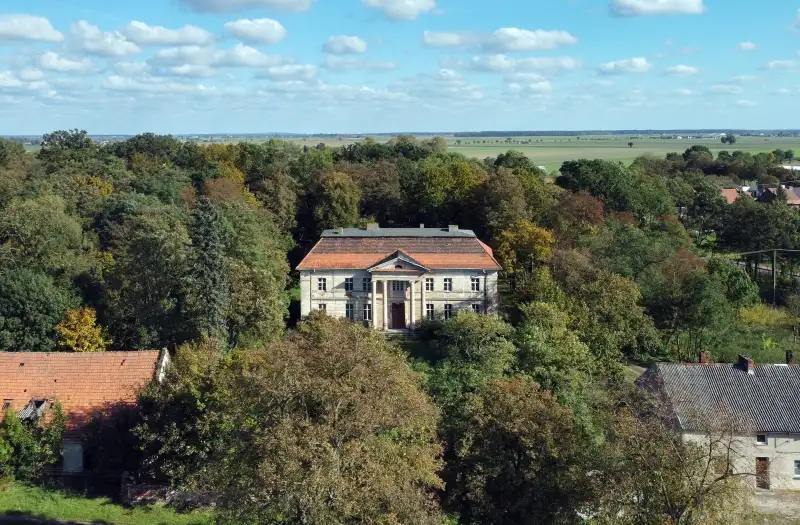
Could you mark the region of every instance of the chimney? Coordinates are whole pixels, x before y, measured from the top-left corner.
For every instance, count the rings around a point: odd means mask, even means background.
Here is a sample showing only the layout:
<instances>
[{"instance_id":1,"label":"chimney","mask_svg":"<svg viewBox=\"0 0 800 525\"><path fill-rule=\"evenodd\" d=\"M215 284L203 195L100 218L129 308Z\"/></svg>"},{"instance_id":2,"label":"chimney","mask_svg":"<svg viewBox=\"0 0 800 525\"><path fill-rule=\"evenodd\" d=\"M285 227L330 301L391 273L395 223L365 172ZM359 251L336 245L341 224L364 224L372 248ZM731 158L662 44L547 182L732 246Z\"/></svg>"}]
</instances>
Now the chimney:
<instances>
[{"instance_id":1,"label":"chimney","mask_svg":"<svg viewBox=\"0 0 800 525\"><path fill-rule=\"evenodd\" d=\"M451 232L455 232L459 230L459 229L458 225L449 225L448 227L448 231Z\"/></svg>"},{"instance_id":2,"label":"chimney","mask_svg":"<svg viewBox=\"0 0 800 525\"><path fill-rule=\"evenodd\" d=\"M797 364L797 361L792 350L787 350L786 353L786 364L790 366L793 366Z\"/></svg>"},{"instance_id":3,"label":"chimney","mask_svg":"<svg viewBox=\"0 0 800 525\"><path fill-rule=\"evenodd\" d=\"M751 375L754 374L755 362L748 356L739 354L739 360L738 364L742 369L747 371L747 373Z\"/></svg>"},{"instance_id":4,"label":"chimney","mask_svg":"<svg viewBox=\"0 0 800 525\"><path fill-rule=\"evenodd\" d=\"M379 230L379 228L380 228L378 223L368 223L366 228L368 231L372 231Z\"/></svg>"},{"instance_id":5,"label":"chimney","mask_svg":"<svg viewBox=\"0 0 800 525\"><path fill-rule=\"evenodd\" d=\"M713 364L713 361L709 352L707 351L701 351L700 353L699 351L698 362L701 364Z\"/></svg>"},{"instance_id":6,"label":"chimney","mask_svg":"<svg viewBox=\"0 0 800 525\"><path fill-rule=\"evenodd\" d=\"M424 229L425 228L425 224L424 223L420 223L420 229Z\"/></svg>"},{"instance_id":7,"label":"chimney","mask_svg":"<svg viewBox=\"0 0 800 525\"><path fill-rule=\"evenodd\" d=\"M341 235L345 234L344 233L344 228L342 227L338 228L337 228L336 232Z\"/></svg>"}]
</instances>

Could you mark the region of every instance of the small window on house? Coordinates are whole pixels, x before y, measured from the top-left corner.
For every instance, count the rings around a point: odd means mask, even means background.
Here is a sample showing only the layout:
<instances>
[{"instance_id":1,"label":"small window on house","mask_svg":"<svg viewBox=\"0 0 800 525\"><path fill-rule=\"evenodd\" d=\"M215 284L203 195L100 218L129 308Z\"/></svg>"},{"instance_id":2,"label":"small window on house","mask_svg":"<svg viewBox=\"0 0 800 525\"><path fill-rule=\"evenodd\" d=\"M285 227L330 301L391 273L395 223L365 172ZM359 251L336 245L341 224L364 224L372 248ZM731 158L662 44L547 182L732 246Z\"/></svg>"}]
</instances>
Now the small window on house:
<instances>
[{"instance_id":1,"label":"small window on house","mask_svg":"<svg viewBox=\"0 0 800 525\"><path fill-rule=\"evenodd\" d=\"M326 312L327 310L327 304L325 303L319 303L318 305L318 309L323 312Z\"/></svg>"},{"instance_id":2,"label":"small window on house","mask_svg":"<svg viewBox=\"0 0 800 525\"><path fill-rule=\"evenodd\" d=\"M444 317L447 321L448 320L452 317L453 309L453 305L451 304L445 304L444 307Z\"/></svg>"},{"instance_id":3,"label":"small window on house","mask_svg":"<svg viewBox=\"0 0 800 525\"><path fill-rule=\"evenodd\" d=\"M323 291L323 292L327 291L327 279L325 278L318 278L318 291Z\"/></svg>"},{"instance_id":4,"label":"small window on house","mask_svg":"<svg viewBox=\"0 0 800 525\"><path fill-rule=\"evenodd\" d=\"M346 303L345 307L346 311L346 317L351 320L354 320L354 307L353 303Z\"/></svg>"},{"instance_id":5,"label":"small window on house","mask_svg":"<svg viewBox=\"0 0 800 525\"><path fill-rule=\"evenodd\" d=\"M452 292L453 290L453 283L452 278L445 278L443 287L445 292Z\"/></svg>"},{"instance_id":6,"label":"small window on house","mask_svg":"<svg viewBox=\"0 0 800 525\"><path fill-rule=\"evenodd\" d=\"M363 316L363 320L366 321L371 321L372 319L372 305L368 303L364 305Z\"/></svg>"},{"instance_id":7,"label":"small window on house","mask_svg":"<svg viewBox=\"0 0 800 525\"><path fill-rule=\"evenodd\" d=\"M768 444L767 437L765 434L760 434L756 436L756 441L758 445L766 445Z\"/></svg>"},{"instance_id":8,"label":"small window on house","mask_svg":"<svg viewBox=\"0 0 800 525\"><path fill-rule=\"evenodd\" d=\"M430 292L434 291L434 279L432 278L426 278L425 281L425 291L430 291Z\"/></svg>"},{"instance_id":9,"label":"small window on house","mask_svg":"<svg viewBox=\"0 0 800 525\"><path fill-rule=\"evenodd\" d=\"M474 303L470 306L472 306L472 311L478 314L479 314L483 311L482 310L481 304L477 303Z\"/></svg>"},{"instance_id":10,"label":"small window on house","mask_svg":"<svg viewBox=\"0 0 800 525\"><path fill-rule=\"evenodd\" d=\"M362 278L362 291L371 291L372 281L373 280L369 277L364 277L366 278Z\"/></svg>"},{"instance_id":11,"label":"small window on house","mask_svg":"<svg viewBox=\"0 0 800 525\"><path fill-rule=\"evenodd\" d=\"M396 264L395 269L399 269L402 270L403 268L403 266L401 265L397 265Z\"/></svg>"},{"instance_id":12,"label":"small window on house","mask_svg":"<svg viewBox=\"0 0 800 525\"><path fill-rule=\"evenodd\" d=\"M395 291L405 291L406 285L405 281L392 281L392 290Z\"/></svg>"},{"instance_id":13,"label":"small window on house","mask_svg":"<svg viewBox=\"0 0 800 525\"><path fill-rule=\"evenodd\" d=\"M354 287L354 283L353 278L345 278L345 284L344 282L345 291L353 291Z\"/></svg>"},{"instance_id":14,"label":"small window on house","mask_svg":"<svg viewBox=\"0 0 800 525\"><path fill-rule=\"evenodd\" d=\"M426 304L426 316L427 320L434 320L435 312L434 305L432 304Z\"/></svg>"},{"instance_id":15,"label":"small window on house","mask_svg":"<svg viewBox=\"0 0 800 525\"><path fill-rule=\"evenodd\" d=\"M3 402L3 406L2 410L4 411L9 409L11 406L12 400L10 399L4 399Z\"/></svg>"},{"instance_id":16,"label":"small window on house","mask_svg":"<svg viewBox=\"0 0 800 525\"><path fill-rule=\"evenodd\" d=\"M481 290L481 286L480 279L479 277L472 277L471 280L471 290L474 292L478 292Z\"/></svg>"}]
</instances>

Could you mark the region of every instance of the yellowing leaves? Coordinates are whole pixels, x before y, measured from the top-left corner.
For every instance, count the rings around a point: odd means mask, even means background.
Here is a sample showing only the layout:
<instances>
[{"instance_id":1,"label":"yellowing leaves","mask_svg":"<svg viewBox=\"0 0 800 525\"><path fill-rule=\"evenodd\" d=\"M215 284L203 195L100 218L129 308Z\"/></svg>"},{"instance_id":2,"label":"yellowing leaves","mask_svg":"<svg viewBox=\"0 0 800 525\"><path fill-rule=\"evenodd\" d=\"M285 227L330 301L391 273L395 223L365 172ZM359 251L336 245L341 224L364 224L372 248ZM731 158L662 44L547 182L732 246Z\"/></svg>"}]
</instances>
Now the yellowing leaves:
<instances>
[{"instance_id":1,"label":"yellowing leaves","mask_svg":"<svg viewBox=\"0 0 800 525\"><path fill-rule=\"evenodd\" d=\"M101 328L96 325L96 311L91 308L79 308L68 311L63 321L56 326L59 336L59 348L65 351L80 352L96 352L105 351L109 343L104 337Z\"/></svg>"},{"instance_id":2,"label":"yellowing leaves","mask_svg":"<svg viewBox=\"0 0 800 525\"><path fill-rule=\"evenodd\" d=\"M555 239L552 233L548 230L537 226L530 221L521 220L511 229L502 231L498 237L498 246L496 254L505 271L512 274L522 271L531 271L534 267L542 264L549 260Z\"/></svg>"}]
</instances>

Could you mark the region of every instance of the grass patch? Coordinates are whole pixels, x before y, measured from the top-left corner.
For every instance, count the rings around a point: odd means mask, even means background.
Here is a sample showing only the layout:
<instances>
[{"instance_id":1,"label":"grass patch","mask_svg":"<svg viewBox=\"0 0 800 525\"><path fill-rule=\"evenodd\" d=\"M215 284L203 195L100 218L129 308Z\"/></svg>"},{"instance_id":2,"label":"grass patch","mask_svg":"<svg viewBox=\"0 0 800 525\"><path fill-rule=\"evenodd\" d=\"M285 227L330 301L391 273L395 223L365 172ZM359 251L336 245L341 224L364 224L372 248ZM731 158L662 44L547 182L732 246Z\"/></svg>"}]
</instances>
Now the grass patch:
<instances>
[{"instance_id":1,"label":"grass patch","mask_svg":"<svg viewBox=\"0 0 800 525\"><path fill-rule=\"evenodd\" d=\"M88 498L65 492L25 486L18 484L13 484L4 490L0 490L0 517L13 516L51 520L59 520L120 525L211 525L214 521L210 512L198 511L179 513L170 508L161 506L149 506L128 508L115 504L107 498Z\"/></svg>"},{"instance_id":2,"label":"grass patch","mask_svg":"<svg viewBox=\"0 0 800 525\"><path fill-rule=\"evenodd\" d=\"M742 308L739 313L739 321L740 325L746 328L791 328L792 324L792 319L788 312L782 308L776 308L762 303L755 306Z\"/></svg>"},{"instance_id":3,"label":"grass patch","mask_svg":"<svg viewBox=\"0 0 800 525\"><path fill-rule=\"evenodd\" d=\"M784 309L761 304L753 307L743 308L739 313L738 319L739 323L730 343L716 358L724 362L735 362L740 354L748 355L758 363L769 364L776 364L785 363L787 350L792 350L796 355L800 355L800 343L795 339L792 316Z\"/></svg>"}]
</instances>

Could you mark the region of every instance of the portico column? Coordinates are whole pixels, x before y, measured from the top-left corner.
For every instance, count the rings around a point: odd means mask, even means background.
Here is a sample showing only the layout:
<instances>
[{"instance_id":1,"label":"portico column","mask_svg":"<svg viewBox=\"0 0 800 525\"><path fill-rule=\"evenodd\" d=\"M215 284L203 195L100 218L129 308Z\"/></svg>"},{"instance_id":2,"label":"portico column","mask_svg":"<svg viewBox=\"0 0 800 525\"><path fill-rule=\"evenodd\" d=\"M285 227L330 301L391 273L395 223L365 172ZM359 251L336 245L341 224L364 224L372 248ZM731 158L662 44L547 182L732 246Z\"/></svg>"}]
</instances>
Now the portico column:
<instances>
[{"instance_id":1,"label":"portico column","mask_svg":"<svg viewBox=\"0 0 800 525\"><path fill-rule=\"evenodd\" d=\"M378 320L377 322L378 317L376 309L377 304L376 301L377 284L375 280L371 280L371 321L374 329L378 327Z\"/></svg>"},{"instance_id":2,"label":"portico column","mask_svg":"<svg viewBox=\"0 0 800 525\"><path fill-rule=\"evenodd\" d=\"M415 281L411 280L410 283L410 315L411 319L410 328L413 329L415 322L415 303L414 299L415 293Z\"/></svg>"},{"instance_id":3,"label":"portico column","mask_svg":"<svg viewBox=\"0 0 800 525\"><path fill-rule=\"evenodd\" d=\"M421 298L420 321L424 321L427 314L426 309L426 304L425 295L426 291L425 278L424 275L420 282L421 284Z\"/></svg>"},{"instance_id":4,"label":"portico column","mask_svg":"<svg viewBox=\"0 0 800 525\"><path fill-rule=\"evenodd\" d=\"M389 330L388 323L388 304L389 300L388 293L388 280L383 280L383 330Z\"/></svg>"}]
</instances>

